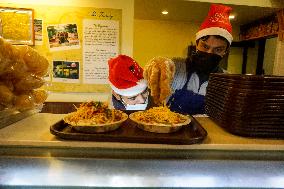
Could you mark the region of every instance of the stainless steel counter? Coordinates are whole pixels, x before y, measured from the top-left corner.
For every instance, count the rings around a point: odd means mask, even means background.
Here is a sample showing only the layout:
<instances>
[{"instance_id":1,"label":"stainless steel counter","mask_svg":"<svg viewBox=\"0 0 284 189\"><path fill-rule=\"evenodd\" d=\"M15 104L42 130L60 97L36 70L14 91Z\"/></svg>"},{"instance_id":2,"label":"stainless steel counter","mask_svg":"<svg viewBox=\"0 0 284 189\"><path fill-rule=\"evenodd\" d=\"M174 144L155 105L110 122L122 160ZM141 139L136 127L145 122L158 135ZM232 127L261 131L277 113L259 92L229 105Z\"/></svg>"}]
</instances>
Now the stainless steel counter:
<instances>
[{"instance_id":1,"label":"stainless steel counter","mask_svg":"<svg viewBox=\"0 0 284 189\"><path fill-rule=\"evenodd\" d=\"M184 160L128 159L112 159L58 158L29 158L1 157L0 162L1 184L5 186L24 186L28 188L32 186L35 187L49 187L56 186L61 188L66 187L140 187L182 187L195 188L199 187L218 188L242 187L247 188L283 188L284 184L284 166L283 162L277 161L270 162L262 161L252 161L244 160L240 161L230 160Z\"/></svg>"},{"instance_id":2,"label":"stainless steel counter","mask_svg":"<svg viewBox=\"0 0 284 189\"><path fill-rule=\"evenodd\" d=\"M154 187L223 188L237 187L246 188L284 188L284 140L247 138L232 135L222 129L208 118L204 117L196 118L207 131L209 135L202 144L188 145L143 144L131 143L91 142L61 140L50 134L49 127L61 119L65 115L55 114L43 114L39 113L31 116L7 127L0 129L0 188L5 187L39 188L43 187L54 188L70 187L74 188L91 187Z\"/></svg>"}]
</instances>

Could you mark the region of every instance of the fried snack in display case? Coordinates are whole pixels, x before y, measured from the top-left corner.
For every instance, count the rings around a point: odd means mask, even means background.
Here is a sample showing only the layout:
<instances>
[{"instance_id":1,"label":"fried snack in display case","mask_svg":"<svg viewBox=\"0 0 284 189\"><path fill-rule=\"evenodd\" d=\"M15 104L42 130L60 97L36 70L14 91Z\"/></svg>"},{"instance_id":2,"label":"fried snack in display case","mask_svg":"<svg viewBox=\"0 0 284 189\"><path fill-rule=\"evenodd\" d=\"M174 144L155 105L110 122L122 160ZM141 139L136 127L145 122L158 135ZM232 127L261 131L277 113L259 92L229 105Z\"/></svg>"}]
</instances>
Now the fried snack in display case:
<instances>
[{"instance_id":1,"label":"fried snack in display case","mask_svg":"<svg viewBox=\"0 0 284 189\"><path fill-rule=\"evenodd\" d=\"M108 107L108 103L96 101L91 101L89 102L85 102L81 104L80 104L79 108L76 107L77 111L68 114L63 118L64 122L68 124L71 128L80 132L87 133L100 133L112 131L118 129L122 123L126 121L128 119L128 115L125 113L119 110L113 109L109 109Z\"/></svg>"},{"instance_id":2,"label":"fried snack in display case","mask_svg":"<svg viewBox=\"0 0 284 189\"><path fill-rule=\"evenodd\" d=\"M37 109L40 111L41 108L48 95L47 90L40 89L45 83L44 79L43 77L47 74L49 66L49 62L45 57L40 55L37 51L30 47L25 45L15 46L0 37L0 110L2 114L7 116L16 114L16 112L22 112L27 111L33 109Z\"/></svg>"}]
</instances>

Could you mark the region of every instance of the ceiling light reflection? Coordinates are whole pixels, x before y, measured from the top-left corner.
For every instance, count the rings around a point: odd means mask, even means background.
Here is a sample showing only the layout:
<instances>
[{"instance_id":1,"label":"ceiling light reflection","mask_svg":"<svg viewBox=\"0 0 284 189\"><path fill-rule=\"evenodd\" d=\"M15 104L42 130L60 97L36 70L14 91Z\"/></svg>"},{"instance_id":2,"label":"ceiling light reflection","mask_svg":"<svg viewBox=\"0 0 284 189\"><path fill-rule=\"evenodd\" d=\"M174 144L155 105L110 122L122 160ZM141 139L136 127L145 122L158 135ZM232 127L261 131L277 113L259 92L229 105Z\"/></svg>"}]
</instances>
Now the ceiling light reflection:
<instances>
[{"instance_id":1,"label":"ceiling light reflection","mask_svg":"<svg viewBox=\"0 0 284 189\"><path fill-rule=\"evenodd\" d=\"M163 15L167 15L169 13L167 12L169 11L166 10L162 11L162 13Z\"/></svg>"}]
</instances>

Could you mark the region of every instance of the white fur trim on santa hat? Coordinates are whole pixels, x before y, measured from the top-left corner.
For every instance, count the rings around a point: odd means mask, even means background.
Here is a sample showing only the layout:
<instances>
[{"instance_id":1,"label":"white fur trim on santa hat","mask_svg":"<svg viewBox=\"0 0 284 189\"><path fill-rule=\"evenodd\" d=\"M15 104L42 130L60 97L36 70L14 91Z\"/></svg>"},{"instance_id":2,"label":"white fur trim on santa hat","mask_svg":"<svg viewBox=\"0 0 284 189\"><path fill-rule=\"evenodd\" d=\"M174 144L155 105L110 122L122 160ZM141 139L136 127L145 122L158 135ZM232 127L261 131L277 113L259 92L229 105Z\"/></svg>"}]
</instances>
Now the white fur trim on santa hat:
<instances>
[{"instance_id":1,"label":"white fur trim on santa hat","mask_svg":"<svg viewBox=\"0 0 284 189\"><path fill-rule=\"evenodd\" d=\"M209 27L211 28L206 28L201 30L196 33L196 40L200 39L202 37L209 35L218 35L223 37L227 39L230 44L231 44L231 43L233 39L232 35L225 29L218 27Z\"/></svg>"},{"instance_id":2,"label":"white fur trim on santa hat","mask_svg":"<svg viewBox=\"0 0 284 189\"><path fill-rule=\"evenodd\" d=\"M125 96L133 96L137 95L142 92L147 88L147 81L144 79L140 79L142 80L139 80L135 86L125 89L119 89L116 87L110 82L109 82L111 87L113 90L115 92L120 95Z\"/></svg>"}]
</instances>

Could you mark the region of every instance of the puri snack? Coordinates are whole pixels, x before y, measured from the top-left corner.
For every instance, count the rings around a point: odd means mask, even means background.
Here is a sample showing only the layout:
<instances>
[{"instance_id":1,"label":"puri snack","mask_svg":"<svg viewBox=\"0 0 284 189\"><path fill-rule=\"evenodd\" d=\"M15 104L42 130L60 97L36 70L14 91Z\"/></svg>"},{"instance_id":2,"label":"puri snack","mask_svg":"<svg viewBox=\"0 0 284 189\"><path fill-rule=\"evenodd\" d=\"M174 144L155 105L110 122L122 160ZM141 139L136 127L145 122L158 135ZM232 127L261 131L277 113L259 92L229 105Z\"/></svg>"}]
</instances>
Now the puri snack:
<instances>
[{"instance_id":1,"label":"puri snack","mask_svg":"<svg viewBox=\"0 0 284 189\"><path fill-rule=\"evenodd\" d=\"M31 72L39 76L44 76L48 70L49 64L48 60L39 54L32 48L28 46L17 46L17 48L19 51L19 56L23 59L29 70Z\"/></svg>"},{"instance_id":2,"label":"puri snack","mask_svg":"<svg viewBox=\"0 0 284 189\"><path fill-rule=\"evenodd\" d=\"M144 77L147 81L150 89L151 91L151 96L153 97L155 104L160 105L164 104L164 103L166 99L171 93L171 83L173 79L175 71L175 66L172 60L164 57L156 57L152 59L145 65L144 74L143 72Z\"/></svg>"},{"instance_id":3,"label":"puri snack","mask_svg":"<svg viewBox=\"0 0 284 189\"><path fill-rule=\"evenodd\" d=\"M0 37L0 51L3 56L4 58L5 56L5 60L1 60L1 62L7 62L5 61L10 62L8 61L14 59L14 58L16 55L17 57L18 51L12 44L5 41L4 39Z\"/></svg>"},{"instance_id":4,"label":"puri snack","mask_svg":"<svg viewBox=\"0 0 284 189\"><path fill-rule=\"evenodd\" d=\"M44 82L43 78L31 73L27 73L24 77L15 80L14 83L15 90L19 92L20 91L25 91L35 89L41 87L44 83Z\"/></svg>"},{"instance_id":5,"label":"puri snack","mask_svg":"<svg viewBox=\"0 0 284 189\"><path fill-rule=\"evenodd\" d=\"M30 109L34 107L34 101L33 97L28 94L22 94L20 95L15 97L14 104L14 105L18 110L23 111L27 109Z\"/></svg>"},{"instance_id":6,"label":"puri snack","mask_svg":"<svg viewBox=\"0 0 284 189\"><path fill-rule=\"evenodd\" d=\"M8 106L12 104L13 104L14 97L15 97L13 93L6 85L0 84L0 104L7 106Z\"/></svg>"},{"instance_id":7,"label":"puri snack","mask_svg":"<svg viewBox=\"0 0 284 189\"><path fill-rule=\"evenodd\" d=\"M14 86L12 81L8 80L6 80L0 77L0 81L1 79L0 84L1 85L6 85L4 86L8 87L9 90L12 91L14 90Z\"/></svg>"},{"instance_id":8,"label":"puri snack","mask_svg":"<svg viewBox=\"0 0 284 189\"><path fill-rule=\"evenodd\" d=\"M47 73L49 65L48 60L31 47L23 45L21 46L15 46L7 42L2 38L0 36L0 100L1 110L8 108L15 108L20 111L32 108L44 102L48 93L38 92L37 89L44 85L43 76Z\"/></svg>"},{"instance_id":9,"label":"puri snack","mask_svg":"<svg viewBox=\"0 0 284 189\"><path fill-rule=\"evenodd\" d=\"M48 95L47 91L42 89L37 89L39 90L34 90L32 91L32 95L34 99L34 102L38 104L40 104L45 103L43 102L47 99Z\"/></svg>"}]
</instances>

